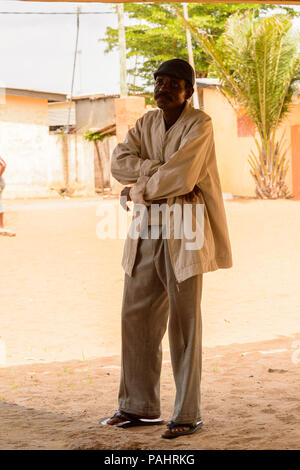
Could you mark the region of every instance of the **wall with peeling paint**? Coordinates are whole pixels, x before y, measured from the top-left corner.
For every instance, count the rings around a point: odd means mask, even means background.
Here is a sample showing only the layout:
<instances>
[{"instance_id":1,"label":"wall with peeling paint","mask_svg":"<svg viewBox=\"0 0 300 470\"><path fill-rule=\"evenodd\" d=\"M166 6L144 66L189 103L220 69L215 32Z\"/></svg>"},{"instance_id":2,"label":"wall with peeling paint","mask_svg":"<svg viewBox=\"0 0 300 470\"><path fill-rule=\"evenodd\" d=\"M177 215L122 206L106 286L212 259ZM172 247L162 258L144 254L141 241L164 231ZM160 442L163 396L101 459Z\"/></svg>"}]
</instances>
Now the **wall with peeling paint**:
<instances>
[{"instance_id":1,"label":"wall with peeling paint","mask_svg":"<svg viewBox=\"0 0 300 470\"><path fill-rule=\"evenodd\" d=\"M4 176L6 183L4 197L8 198L21 197L50 197L58 194L55 188L65 184L65 177L63 155L63 136L59 135L49 134L48 121L48 103L46 99L12 96L6 96L5 104L0 104L0 153L7 163L7 168ZM94 150L92 144L83 140L82 136L66 135L69 155L69 185L77 186L78 191L84 195L94 194Z\"/></svg>"}]
</instances>

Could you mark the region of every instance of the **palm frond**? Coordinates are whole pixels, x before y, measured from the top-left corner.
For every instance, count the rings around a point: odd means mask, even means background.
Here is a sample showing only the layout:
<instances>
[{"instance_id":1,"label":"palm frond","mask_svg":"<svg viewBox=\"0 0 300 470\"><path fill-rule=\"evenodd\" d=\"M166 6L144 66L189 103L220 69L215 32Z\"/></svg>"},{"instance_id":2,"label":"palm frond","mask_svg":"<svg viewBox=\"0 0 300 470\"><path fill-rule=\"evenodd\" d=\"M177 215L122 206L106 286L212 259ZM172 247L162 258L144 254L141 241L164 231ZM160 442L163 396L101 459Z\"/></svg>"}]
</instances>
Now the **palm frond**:
<instances>
[{"instance_id":1,"label":"palm frond","mask_svg":"<svg viewBox=\"0 0 300 470\"><path fill-rule=\"evenodd\" d=\"M235 108L239 107L245 109L248 116L254 124L260 137L260 144L256 138L257 156L252 151L249 157L250 171L256 182L256 189L259 197L287 197L287 188L284 182L288 166L285 152L282 147L282 142L276 142L276 132L279 126L289 111L292 100L294 81L300 77L300 55L297 49L299 42L299 36L292 32L292 22L290 16L281 14L263 18L255 17L252 13L245 15L232 15L227 22L224 33L216 43L212 36L201 33L193 22L185 19L179 5L174 6L184 26L189 28L195 39L200 43L202 48L210 58L213 72L219 79L221 83L221 91L231 105Z\"/></svg>"}]
</instances>

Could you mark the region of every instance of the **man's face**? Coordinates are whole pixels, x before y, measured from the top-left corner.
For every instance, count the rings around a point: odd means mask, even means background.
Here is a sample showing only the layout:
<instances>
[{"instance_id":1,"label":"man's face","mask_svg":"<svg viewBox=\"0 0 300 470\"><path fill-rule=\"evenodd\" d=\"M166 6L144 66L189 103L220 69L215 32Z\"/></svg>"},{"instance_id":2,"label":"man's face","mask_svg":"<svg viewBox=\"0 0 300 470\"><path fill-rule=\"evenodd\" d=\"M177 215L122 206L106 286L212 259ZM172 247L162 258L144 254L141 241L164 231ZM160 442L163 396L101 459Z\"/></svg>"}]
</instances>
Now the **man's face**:
<instances>
[{"instance_id":1,"label":"man's face","mask_svg":"<svg viewBox=\"0 0 300 470\"><path fill-rule=\"evenodd\" d=\"M190 87L186 87L186 83L185 80L176 78L168 75L163 74L157 76L155 81L154 94L154 98L156 102L158 107L164 110L169 110L178 108L183 105L186 100L190 97L192 93L192 89Z\"/></svg>"}]
</instances>

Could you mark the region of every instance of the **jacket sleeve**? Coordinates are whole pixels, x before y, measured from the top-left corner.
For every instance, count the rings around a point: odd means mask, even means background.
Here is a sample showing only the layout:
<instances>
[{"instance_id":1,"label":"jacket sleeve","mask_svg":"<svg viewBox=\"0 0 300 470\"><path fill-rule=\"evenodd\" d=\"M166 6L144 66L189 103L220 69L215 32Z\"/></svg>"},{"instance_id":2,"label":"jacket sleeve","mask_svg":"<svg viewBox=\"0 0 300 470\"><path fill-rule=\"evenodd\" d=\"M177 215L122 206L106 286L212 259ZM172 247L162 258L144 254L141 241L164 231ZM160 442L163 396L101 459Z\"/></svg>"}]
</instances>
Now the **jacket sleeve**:
<instances>
[{"instance_id":1,"label":"jacket sleeve","mask_svg":"<svg viewBox=\"0 0 300 470\"><path fill-rule=\"evenodd\" d=\"M152 176L163 163L159 160L144 158L141 154L141 119L139 119L134 127L129 130L123 143L118 144L114 150L112 155L111 166L111 172L113 177L122 184L128 184L135 183L139 177L145 175Z\"/></svg>"},{"instance_id":2,"label":"jacket sleeve","mask_svg":"<svg viewBox=\"0 0 300 470\"><path fill-rule=\"evenodd\" d=\"M186 194L193 190L194 186L199 183L205 174L207 162L214 154L214 143L212 123L210 118L206 117L203 121L196 123L183 139L180 149L172 155L170 159L159 168L153 176L140 176L130 192L131 199L136 203L150 204L152 200L178 196Z\"/></svg>"}]
</instances>

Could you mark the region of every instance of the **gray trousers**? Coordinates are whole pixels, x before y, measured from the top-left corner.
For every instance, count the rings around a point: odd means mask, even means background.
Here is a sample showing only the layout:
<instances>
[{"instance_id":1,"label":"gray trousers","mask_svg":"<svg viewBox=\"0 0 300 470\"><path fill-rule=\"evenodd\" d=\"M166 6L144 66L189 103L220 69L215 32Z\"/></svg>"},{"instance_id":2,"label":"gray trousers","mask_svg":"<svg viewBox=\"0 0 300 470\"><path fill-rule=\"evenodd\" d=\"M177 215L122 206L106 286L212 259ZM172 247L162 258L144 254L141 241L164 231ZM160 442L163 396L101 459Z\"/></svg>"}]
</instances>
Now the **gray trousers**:
<instances>
[{"instance_id":1,"label":"gray trousers","mask_svg":"<svg viewBox=\"0 0 300 470\"><path fill-rule=\"evenodd\" d=\"M169 316L168 332L172 366L176 389L176 396L172 420L177 423L194 423L201 418L200 407L200 391L202 356L202 327L201 316L202 274L190 278L177 285L171 263L166 239L161 239L161 227L159 227L159 239L140 239L132 278L125 274L122 310L122 359L119 395L119 409L126 412L146 416L160 415L160 381L162 358L162 339L166 330Z\"/></svg>"}]
</instances>

